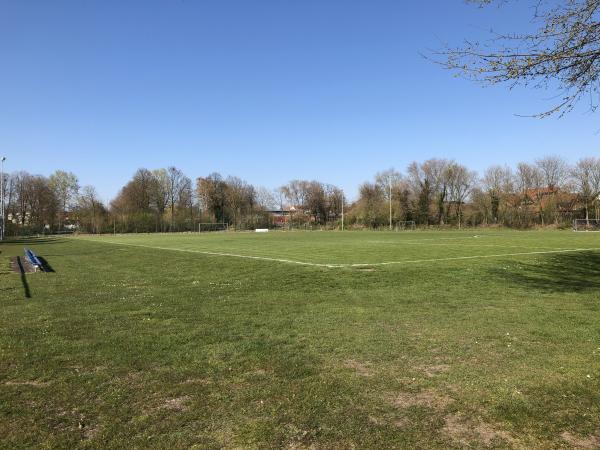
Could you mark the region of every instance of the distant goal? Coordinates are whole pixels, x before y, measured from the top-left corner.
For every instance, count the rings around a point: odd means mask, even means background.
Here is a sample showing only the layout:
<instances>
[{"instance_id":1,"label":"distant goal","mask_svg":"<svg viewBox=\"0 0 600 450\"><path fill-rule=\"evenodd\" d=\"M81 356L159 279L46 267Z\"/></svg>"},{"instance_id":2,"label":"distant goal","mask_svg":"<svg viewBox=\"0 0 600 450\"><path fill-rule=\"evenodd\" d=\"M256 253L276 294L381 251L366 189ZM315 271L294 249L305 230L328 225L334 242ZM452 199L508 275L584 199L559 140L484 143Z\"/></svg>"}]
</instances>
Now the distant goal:
<instances>
[{"instance_id":1,"label":"distant goal","mask_svg":"<svg viewBox=\"0 0 600 450\"><path fill-rule=\"evenodd\" d=\"M395 230L398 231L413 231L416 229L416 225L415 221L400 221L395 224Z\"/></svg>"},{"instance_id":2,"label":"distant goal","mask_svg":"<svg viewBox=\"0 0 600 450\"><path fill-rule=\"evenodd\" d=\"M207 232L224 231L228 231L228 223L198 223L198 232Z\"/></svg>"},{"instance_id":3,"label":"distant goal","mask_svg":"<svg viewBox=\"0 0 600 450\"><path fill-rule=\"evenodd\" d=\"M600 219L576 219L573 223L573 230L579 232L600 232Z\"/></svg>"}]
</instances>

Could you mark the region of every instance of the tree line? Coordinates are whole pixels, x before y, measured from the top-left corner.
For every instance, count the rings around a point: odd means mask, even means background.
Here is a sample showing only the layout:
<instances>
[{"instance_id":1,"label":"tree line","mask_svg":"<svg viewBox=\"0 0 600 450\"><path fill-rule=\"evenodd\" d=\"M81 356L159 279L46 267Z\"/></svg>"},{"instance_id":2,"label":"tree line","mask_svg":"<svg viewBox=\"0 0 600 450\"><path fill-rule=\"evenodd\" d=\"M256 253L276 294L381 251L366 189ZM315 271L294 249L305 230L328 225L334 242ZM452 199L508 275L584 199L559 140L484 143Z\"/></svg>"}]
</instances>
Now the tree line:
<instances>
[{"instance_id":1,"label":"tree line","mask_svg":"<svg viewBox=\"0 0 600 450\"><path fill-rule=\"evenodd\" d=\"M373 181L362 183L356 200L349 203L340 187L313 180L294 180L274 190L255 186L237 177L224 177L217 173L193 180L176 167L153 170L139 169L109 204L102 203L94 186L80 186L76 174L59 170L47 177L17 171L4 177L4 187L7 235L76 230L94 233L197 231L199 223L221 223L238 230L278 226L339 228L343 215L346 226L358 228L385 228L409 221L422 226L485 226L493 225L523 228L539 225L567 225L577 218L600 219L600 157L584 157L572 166L559 156L547 156L532 162L521 162L514 167L493 165L480 175L456 161L436 158L410 164L403 173L392 168L376 174Z\"/></svg>"},{"instance_id":2,"label":"tree line","mask_svg":"<svg viewBox=\"0 0 600 450\"><path fill-rule=\"evenodd\" d=\"M418 224L443 226L448 225L459 226L499 225L511 227L523 228L539 225L570 225L574 219L600 219L600 158L594 157L581 158L574 166L557 156L546 156L531 163L521 162L514 167L495 165L488 168L481 176L463 165L451 160L437 159L411 163L404 174L391 169L377 174L374 181L365 183L360 188L359 198L350 211L350 221L370 227L381 227L389 223L387 207L391 202L392 221L414 221Z\"/></svg>"}]
</instances>

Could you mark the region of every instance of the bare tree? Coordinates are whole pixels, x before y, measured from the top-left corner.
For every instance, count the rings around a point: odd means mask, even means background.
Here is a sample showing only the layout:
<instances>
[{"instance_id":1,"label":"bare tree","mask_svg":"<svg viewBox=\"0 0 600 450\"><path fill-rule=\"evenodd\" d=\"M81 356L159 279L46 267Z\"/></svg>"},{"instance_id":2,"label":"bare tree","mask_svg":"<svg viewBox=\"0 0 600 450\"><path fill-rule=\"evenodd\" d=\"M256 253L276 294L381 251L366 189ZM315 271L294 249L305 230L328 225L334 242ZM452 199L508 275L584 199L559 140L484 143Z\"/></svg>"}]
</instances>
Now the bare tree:
<instances>
[{"instance_id":1,"label":"bare tree","mask_svg":"<svg viewBox=\"0 0 600 450\"><path fill-rule=\"evenodd\" d=\"M433 206L436 212L436 220L439 225L444 225L448 215L448 205L449 197L451 169L456 162L443 159L432 158L422 163L414 162L409 165L408 172L412 187L418 198L420 212L419 216L425 217L429 216L430 207Z\"/></svg>"},{"instance_id":2,"label":"bare tree","mask_svg":"<svg viewBox=\"0 0 600 450\"><path fill-rule=\"evenodd\" d=\"M13 221L18 224L22 229L28 221L29 211L29 191L28 187L32 177L28 172L20 171L22 172L13 173L11 177L14 181L15 185L15 196L16 200L12 209Z\"/></svg>"},{"instance_id":3,"label":"bare tree","mask_svg":"<svg viewBox=\"0 0 600 450\"><path fill-rule=\"evenodd\" d=\"M485 172L482 181L483 186L489 197L490 213L495 224L499 222L500 211L502 200L506 195L512 193L512 181L513 175L511 169L506 166L499 166L495 165L488 168Z\"/></svg>"},{"instance_id":4,"label":"bare tree","mask_svg":"<svg viewBox=\"0 0 600 450\"><path fill-rule=\"evenodd\" d=\"M131 226L131 229L126 228L125 231L157 231L162 230L162 217L165 207L165 181L166 179L164 171L152 171L142 168L137 170L132 178L121 190L118 195L111 203L111 207L114 213L120 217L123 225Z\"/></svg>"},{"instance_id":5,"label":"bare tree","mask_svg":"<svg viewBox=\"0 0 600 450\"><path fill-rule=\"evenodd\" d=\"M357 220L364 225L371 227L376 227L384 223L385 223L386 209L384 205L385 199L385 194L381 186L376 183L363 183L359 189L359 198L356 204L354 214Z\"/></svg>"},{"instance_id":6,"label":"bare tree","mask_svg":"<svg viewBox=\"0 0 600 450\"><path fill-rule=\"evenodd\" d=\"M328 208L325 187L322 183L313 180L305 183L306 192L305 197L307 211L310 213L316 223L323 224L326 222L328 215Z\"/></svg>"},{"instance_id":7,"label":"bare tree","mask_svg":"<svg viewBox=\"0 0 600 450\"><path fill-rule=\"evenodd\" d=\"M518 166L523 169L529 186L528 190L525 191L525 195L526 201L532 201L537 208L540 220L542 226L545 225L545 200L548 196L549 191L545 184L543 172L535 165L522 163Z\"/></svg>"},{"instance_id":8,"label":"bare tree","mask_svg":"<svg viewBox=\"0 0 600 450\"><path fill-rule=\"evenodd\" d=\"M586 221L589 221L589 211L592 204L600 199L600 158L594 157L587 157L579 160L572 171L573 180L579 196L584 205L586 218Z\"/></svg>"},{"instance_id":9,"label":"bare tree","mask_svg":"<svg viewBox=\"0 0 600 450\"><path fill-rule=\"evenodd\" d=\"M247 205L247 195L249 187L246 182L237 177L229 176L226 180L227 187L226 192L226 197L227 205L231 212L233 217L234 226L238 229L241 225L241 218Z\"/></svg>"},{"instance_id":10,"label":"bare tree","mask_svg":"<svg viewBox=\"0 0 600 450\"><path fill-rule=\"evenodd\" d=\"M87 185L82 188L81 193L78 199L77 211L80 223L93 233L99 233L101 228L103 217L106 211L99 199L96 189L92 186Z\"/></svg>"},{"instance_id":11,"label":"bare tree","mask_svg":"<svg viewBox=\"0 0 600 450\"><path fill-rule=\"evenodd\" d=\"M192 185L192 181L189 177L185 176L182 181L178 195L178 200L177 209L181 212L180 216L187 218L183 221L188 223L186 230L194 230L195 224L195 217L194 190Z\"/></svg>"},{"instance_id":12,"label":"bare tree","mask_svg":"<svg viewBox=\"0 0 600 450\"><path fill-rule=\"evenodd\" d=\"M461 228L462 224L462 208L472 189L477 179L477 174L464 166L456 163L451 163L446 169L446 177L448 181L450 198L452 202L456 205L456 212L458 227Z\"/></svg>"},{"instance_id":13,"label":"bare tree","mask_svg":"<svg viewBox=\"0 0 600 450\"><path fill-rule=\"evenodd\" d=\"M543 178L544 185L551 190L555 190L562 187L569 175L570 168L567 162L559 156L547 156L535 161L536 166L540 171Z\"/></svg>"},{"instance_id":14,"label":"bare tree","mask_svg":"<svg viewBox=\"0 0 600 450\"><path fill-rule=\"evenodd\" d=\"M572 110L579 100L589 95L590 109L595 111L599 102L598 91L600 76L600 0L558 0L554 2L542 0L530 0L534 13L533 22L537 27L536 31L521 33L494 33L490 41L482 43L467 40L458 48L446 48L436 55L442 58L441 64L467 78L490 85L505 83L511 87L519 85L556 89L562 93L561 98L550 109L534 115L541 118L556 113L562 115ZM510 0L471 0L481 5L493 3L510 3Z\"/></svg>"},{"instance_id":15,"label":"bare tree","mask_svg":"<svg viewBox=\"0 0 600 450\"><path fill-rule=\"evenodd\" d=\"M28 177L25 191L26 197L27 208L31 225L39 229L44 229L48 227L52 228L57 215L58 205L58 201L53 190L50 186L47 178L37 175Z\"/></svg>"},{"instance_id":16,"label":"bare tree","mask_svg":"<svg viewBox=\"0 0 600 450\"><path fill-rule=\"evenodd\" d=\"M2 190L4 195L5 209L5 213L9 213L14 210L13 205L16 195L16 177L12 174L4 174Z\"/></svg>"},{"instance_id":17,"label":"bare tree","mask_svg":"<svg viewBox=\"0 0 600 450\"><path fill-rule=\"evenodd\" d=\"M298 207L303 209L305 206L307 187L307 181L303 180L292 180L287 184L281 187L280 189L284 196L291 206Z\"/></svg>"},{"instance_id":18,"label":"bare tree","mask_svg":"<svg viewBox=\"0 0 600 450\"><path fill-rule=\"evenodd\" d=\"M417 162L413 162L409 165L407 170L412 191L414 192L416 199L416 215L419 223L429 225L430 208L433 193L431 175L422 169L424 168Z\"/></svg>"},{"instance_id":19,"label":"bare tree","mask_svg":"<svg viewBox=\"0 0 600 450\"><path fill-rule=\"evenodd\" d=\"M227 222L229 218L227 214L226 207L227 202L226 193L227 185L219 173L213 173L204 178L198 178L196 185L197 196L199 200L201 208L208 213L211 214L216 221Z\"/></svg>"},{"instance_id":20,"label":"bare tree","mask_svg":"<svg viewBox=\"0 0 600 450\"><path fill-rule=\"evenodd\" d=\"M167 169L162 168L162 169L153 170L152 173L154 177L154 182L150 184L151 205L156 209L156 227L160 226L160 231L165 231L164 218L165 212L169 204L170 193L169 186L169 175Z\"/></svg>"},{"instance_id":21,"label":"bare tree","mask_svg":"<svg viewBox=\"0 0 600 450\"><path fill-rule=\"evenodd\" d=\"M443 159L434 159L436 158L425 161L422 165L422 170L430 181L431 187L433 194L436 198L437 220L439 225L444 225L445 219L447 215L447 205L446 207L449 186L448 169L454 162Z\"/></svg>"},{"instance_id":22,"label":"bare tree","mask_svg":"<svg viewBox=\"0 0 600 450\"><path fill-rule=\"evenodd\" d=\"M270 211L278 209L280 207L280 203L277 197L277 191L273 191L261 186L256 189L256 200L258 207L266 211Z\"/></svg>"},{"instance_id":23,"label":"bare tree","mask_svg":"<svg viewBox=\"0 0 600 450\"><path fill-rule=\"evenodd\" d=\"M394 213L393 207L394 195L398 191L398 187L402 181L402 176L399 172L392 168L385 171L377 173L375 179L376 183L384 194L384 197L388 204L388 214L389 228L392 230Z\"/></svg>"},{"instance_id":24,"label":"bare tree","mask_svg":"<svg viewBox=\"0 0 600 450\"><path fill-rule=\"evenodd\" d=\"M538 191L542 198L539 199L540 211L542 224L544 224L544 215L553 215L556 224L558 221L557 200L559 191L564 187L569 175L570 168L567 162L559 156L547 156L535 161L535 164L541 176L541 184L545 189Z\"/></svg>"},{"instance_id":25,"label":"bare tree","mask_svg":"<svg viewBox=\"0 0 600 450\"><path fill-rule=\"evenodd\" d=\"M474 208L476 221L479 222L479 218L484 225L488 225L489 218L494 216L492 209L493 209L493 201L494 197L490 195L489 191L486 190L485 186L476 186L472 190L470 198L471 198L471 203Z\"/></svg>"},{"instance_id":26,"label":"bare tree","mask_svg":"<svg viewBox=\"0 0 600 450\"><path fill-rule=\"evenodd\" d=\"M167 182L166 189L169 207L170 207L170 230L173 231L175 222L175 213L176 205L180 200L182 192L189 180L183 173L182 171L174 167L170 167L166 170Z\"/></svg>"},{"instance_id":27,"label":"bare tree","mask_svg":"<svg viewBox=\"0 0 600 450\"><path fill-rule=\"evenodd\" d=\"M517 166L516 176L515 177L518 190L522 197L521 201L526 203L529 198L529 192L533 189L539 187L540 177L539 172L535 166L521 161Z\"/></svg>"},{"instance_id":28,"label":"bare tree","mask_svg":"<svg viewBox=\"0 0 600 450\"><path fill-rule=\"evenodd\" d=\"M57 169L49 178L50 187L54 192L57 199L60 205L60 210L58 213L58 222L59 228L62 228L63 220L67 210L71 206L73 201L77 198L79 187L78 180L75 174Z\"/></svg>"},{"instance_id":29,"label":"bare tree","mask_svg":"<svg viewBox=\"0 0 600 450\"><path fill-rule=\"evenodd\" d=\"M280 186L280 191L290 207L290 224L299 219L298 217L294 218L293 211L300 209L302 215L307 209L307 202L308 182L304 180L292 180L287 184L281 187ZM300 219L304 218L300 215Z\"/></svg>"},{"instance_id":30,"label":"bare tree","mask_svg":"<svg viewBox=\"0 0 600 450\"><path fill-rule=\"evenodd\" d=\"M396 170L392 168L382 171L377 173L375 177L375 181L385 193L385 199L390 201L390 186L393 191L393 188L401 183L403 179L402 174Z\"/></svg>"},{"instance_id":31,"label":"bare tree","mask_svg":"<svg viewBox=\"0 0 600 450\"><path fill-rule=\"evenodd\" d=\"M343 190L336 186L328 184L329 185L325 185L326 200L328 212L328 215L331 216L337 220L341 216L343 209L343 205L346 204L346 200L344 196Z\"/></svg>"}]
</instances>

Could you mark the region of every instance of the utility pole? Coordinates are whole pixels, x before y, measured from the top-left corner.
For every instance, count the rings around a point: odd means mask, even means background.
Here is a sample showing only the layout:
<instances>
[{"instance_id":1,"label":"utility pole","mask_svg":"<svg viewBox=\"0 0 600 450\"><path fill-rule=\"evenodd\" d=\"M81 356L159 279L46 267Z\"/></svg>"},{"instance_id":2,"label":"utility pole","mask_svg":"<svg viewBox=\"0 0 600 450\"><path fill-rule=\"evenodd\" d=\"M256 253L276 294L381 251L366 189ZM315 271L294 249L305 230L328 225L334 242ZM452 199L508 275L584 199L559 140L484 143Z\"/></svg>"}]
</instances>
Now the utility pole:
<instances>
[{"instance_id":1,"label":"utility pole","mask_svg":"<svg viewBox=\"0 0 600 450\"><path fill-rule=\"evenodd\" d=\"M1 219L0 240L4 240L5 230L5 214L4 191L4 168L3 168L6 157L2 156L0 159L0 211Z\"/></svg>"}]
</instances>

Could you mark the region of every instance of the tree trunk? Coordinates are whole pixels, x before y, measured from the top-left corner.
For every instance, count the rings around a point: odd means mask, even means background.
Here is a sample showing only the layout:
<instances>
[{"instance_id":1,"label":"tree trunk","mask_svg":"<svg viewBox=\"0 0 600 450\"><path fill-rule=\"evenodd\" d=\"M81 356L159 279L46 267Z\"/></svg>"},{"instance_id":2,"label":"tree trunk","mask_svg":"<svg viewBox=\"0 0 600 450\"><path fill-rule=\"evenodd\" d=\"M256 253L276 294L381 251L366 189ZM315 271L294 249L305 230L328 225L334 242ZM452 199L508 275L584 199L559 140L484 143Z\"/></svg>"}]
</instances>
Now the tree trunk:
<instances>
[{"instance_id":1,"label":"tree trunk","mask_svg":"<svg viewBox=\"0 0 600 450\"><path fill-rule=\"evenodd\" d=\"M171 204L171 220L170 231L173 232L174 226L174 203L172 199Z\"/></svg>"}]
</instances>

